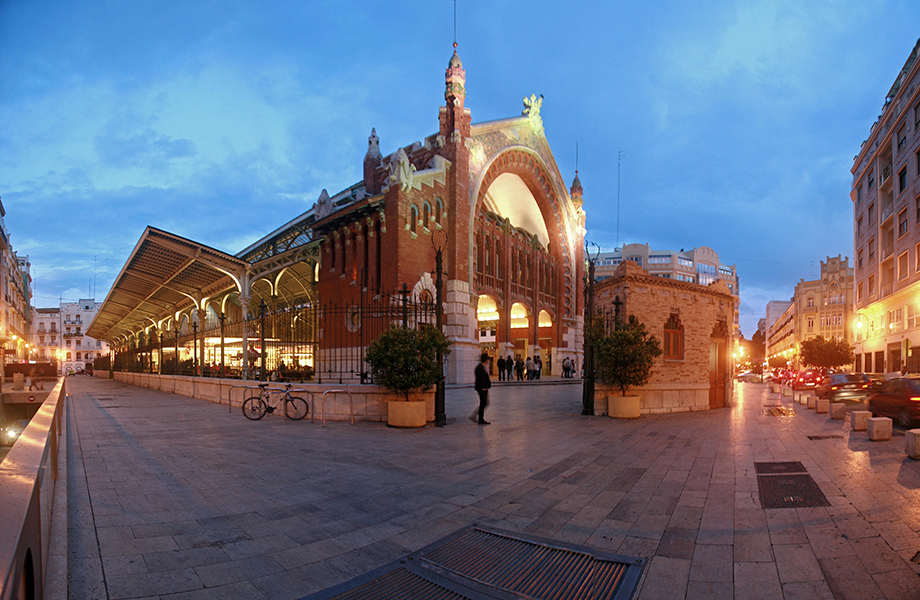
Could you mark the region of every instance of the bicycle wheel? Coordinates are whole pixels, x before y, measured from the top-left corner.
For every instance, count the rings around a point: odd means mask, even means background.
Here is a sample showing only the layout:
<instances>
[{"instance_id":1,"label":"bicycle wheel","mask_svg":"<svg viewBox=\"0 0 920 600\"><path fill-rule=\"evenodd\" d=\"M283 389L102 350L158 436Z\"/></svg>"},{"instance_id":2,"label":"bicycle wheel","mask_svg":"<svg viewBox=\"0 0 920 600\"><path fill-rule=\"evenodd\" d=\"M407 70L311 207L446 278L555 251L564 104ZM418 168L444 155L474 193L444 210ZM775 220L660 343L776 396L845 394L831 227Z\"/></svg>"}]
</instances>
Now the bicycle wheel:
<instances>
[{"instance_id":1,"label":"bicycle wheel","mask_svg":"<svg viewBox=\"0 0 920 600\"><path fill-rule=\"evenodd\" d=\"M299 397L289 396L285 402L285 410L287 418L295 420L300 420L306 417L309 411L308 403L303 399Z\"/></svg>"},{"instance_id":2,"label":"bicycle wheel","mask_svg":"<svg viewBox=\"0 0 920 600\"><path fill-rule=\"evenodd\" d=\"M259 420L265 415L267 408L265 402L258 396L254 396L245 400L242 406L243 415L250 420Z\"/></svg>"}]
</instances>

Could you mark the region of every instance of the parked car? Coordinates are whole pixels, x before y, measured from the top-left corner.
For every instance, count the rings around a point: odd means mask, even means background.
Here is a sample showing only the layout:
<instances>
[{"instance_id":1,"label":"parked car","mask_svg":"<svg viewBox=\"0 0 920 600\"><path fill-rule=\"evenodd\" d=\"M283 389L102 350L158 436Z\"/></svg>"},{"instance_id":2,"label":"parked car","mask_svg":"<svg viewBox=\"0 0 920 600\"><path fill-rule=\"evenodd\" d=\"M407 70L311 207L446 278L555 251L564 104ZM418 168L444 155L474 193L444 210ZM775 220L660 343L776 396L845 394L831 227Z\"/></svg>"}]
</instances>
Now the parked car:
<instances>
[{"instance_id":1,"label":"parked car","mask_svg":"<svg viewBox=\"0 0 920 600\"><path fill-rule=\"evenodd\" d=\"M818 397L826 398L832 401L852 401L863 402L869 397L871 382L865 374L839 373L826 375L815 387L815 392Z\"/></svg>"},{"instance_id":2,"label":"parked car","mask_svg":"<svg viewBox=\"0 0 920 600\"><path fill-rule=\"evenodd\" d=\"M906 377L888 379L881 385L879 389L870 394L867 404L873 416L887 416L893 418L901 427L910 428L914 422L920 419L920 378Z\"/></svg>"},{"instance_id":3,"label":"parked car","mask_svg":"<svg viewBox=\"0 0 920 600\"><path fill-rule=\"evenodd\" d=\"M815 371L804 371L797 374L792 381L792 386L794 390L799 390L813 388L817 385L819 378L819 374Z\"/></svg>"},{"instance_id":4,"label":"parked car","mask_svg":"<svg viewBox=\"0 0 920 600\"><path fill-rule=\"evenodd\" d=\"M22 419L14 421L9 427L2 431L2 444L12 446L20 436L24 430L28 425L30 421L29 419Z\"/></svg>"}]
</instances>

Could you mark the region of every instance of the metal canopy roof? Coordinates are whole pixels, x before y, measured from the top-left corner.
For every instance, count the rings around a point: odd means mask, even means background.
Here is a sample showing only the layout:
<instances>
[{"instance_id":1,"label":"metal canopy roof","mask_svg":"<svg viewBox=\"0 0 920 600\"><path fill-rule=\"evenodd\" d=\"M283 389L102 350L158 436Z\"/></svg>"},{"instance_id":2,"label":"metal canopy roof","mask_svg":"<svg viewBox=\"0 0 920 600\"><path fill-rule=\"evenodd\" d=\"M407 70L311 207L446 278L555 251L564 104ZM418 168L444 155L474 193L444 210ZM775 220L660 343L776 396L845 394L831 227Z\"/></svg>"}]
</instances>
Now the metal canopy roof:
<instances>
[{"instance_id":1,"label":"metal canopy roof","mask_svg":"<svg viewBox=\"0 0 920 600\"><path fill-rule=\"evenodd\" d=\"M102 306L86 331L86 335L111 343L125 336L129 336L162 319L174 316L177 312L197 305L200 300L238 286L249 264L244 260L173 234L148 226L115 281Z\"/></svg>"}]
</instances>

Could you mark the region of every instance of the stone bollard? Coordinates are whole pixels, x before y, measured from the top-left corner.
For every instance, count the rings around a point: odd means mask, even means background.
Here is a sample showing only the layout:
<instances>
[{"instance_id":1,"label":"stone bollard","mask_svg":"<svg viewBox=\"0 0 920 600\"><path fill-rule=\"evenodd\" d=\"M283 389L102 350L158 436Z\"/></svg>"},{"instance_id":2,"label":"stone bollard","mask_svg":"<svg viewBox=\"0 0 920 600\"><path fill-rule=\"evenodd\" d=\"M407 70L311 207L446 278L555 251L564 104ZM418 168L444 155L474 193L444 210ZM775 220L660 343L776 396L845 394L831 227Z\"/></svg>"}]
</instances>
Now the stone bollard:
<instances>
[{"instance_id":1,"label":"stone bollard","mask_svg":"<svg viewBox=\"0 0 920 600\"><path fill-rule=\"evenodd\" d=\"M793 402L795 402L801 404L801 398L803 394L804 393L800 392L797 391L793 393Z\"/></svg>"},{"instance_id":2,"label":"stone bollard","mask_svg":"<svg viewBox=\"0 0 920 600\"><path fill-rule=\"evenodd\" d=\"M912 429L905 432L905 450L908 456L909 457L916 460L920 460L920 429Z\"/></svg>"},{"instance_id":3,"label":"stone bollard","mask_svg":"<svg viewBox=\"0 0 920 600\"><path fill-rule=\"evenodd\" d=\"M807 408L810 409L816 409L817 403L817 399L815 396L809 395L807 397Z\"/></svg>"},{"instance_id":4,"label":"stone bollard","mask_svg":"<svg viewBox=\"0 0 920 600\"><path fill-rule=\"evenodd\" d=\"M892 420L887 417L870 417L867 421L867 432L870 441L879 441L890 440L892 437Z\"/></svg>"},{"instance_id":5,"label":"stone bollard","mask_svg":"<svg viewBox=\"0 0 920 600\"><path fill-rule=\"evenodd\" d=\"M782 395L784 396L791 397L793 393L793 391L791 387L786 386L782 388Z\"/></svg>"},{"instance_id":6,"label":"stone bollard","mask_svg":"<svg viewBox=\"0 0 920 600\"><path fill-rule=\"evenodd\" d=\"M845 418L846 412L846 404L842 402L836 402L830 404L830 418L836 420L841 420Z\"/></svg>"},{"instance_id":7,"label":"stone bollard","mask_svg":"<svg viewBox=\"0 0 920 600\"><path fill-rule=\"evenodd\" d=\"M804 392L800 394L799 400L799 404L803 406L807 406L807 402L809 395Z\"/></svg>"},{"instance_id":8,"label":"stone bollard","mask_svg":"<svg viewBox=\"0 0 920 600\"><path fill-rule=\"evenodd\" d=\"M873 414L869 411L854 411L850 413L851 419L851 426L853 431L867 431L867 421Z\"/></svg>"},{"instance_id":9,"label":"stone bollard","mask_svg":"<svg viewBox=\"0 0 920 600\"><path fill-rule=\"evenodd\" d=\"M816 413L827 414L829 411L830 401L827 399L818 398L816 401Z\"/></svg>"}]
</instances>

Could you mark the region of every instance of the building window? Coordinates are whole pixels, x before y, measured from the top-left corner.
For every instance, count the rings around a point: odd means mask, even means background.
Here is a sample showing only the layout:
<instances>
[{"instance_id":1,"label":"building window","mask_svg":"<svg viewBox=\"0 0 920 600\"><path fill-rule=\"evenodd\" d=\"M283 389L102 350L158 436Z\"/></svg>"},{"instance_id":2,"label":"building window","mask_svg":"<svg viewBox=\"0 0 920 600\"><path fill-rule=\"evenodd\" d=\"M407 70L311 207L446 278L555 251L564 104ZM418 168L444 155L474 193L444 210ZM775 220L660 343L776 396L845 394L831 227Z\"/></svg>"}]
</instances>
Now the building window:
<instances>
[{"instance_id":1,"label":"building window","mask_svg":"<svg viewBox=\"0 0 920 600\"><path fill-rule=\"evenodd\" d=\"M918 149L915 153L916 164L917 168L916 173L919 177L920 175L920 149Z\"/></svg>"},{"instance_id":2,"label":"building window","mask_svg":"<svg viewBox=\"0 0 920 600\"><path fill-rule=\"evenodd\" d=\"M807 298L806 306L809 307L814 307L814 298L810 297Z\"/></svg>"},{"instance_id":3,"label":"building window","mask_svg":"<svg viewBox=\"0 0 920 600\"><path fill-rule=\"evenodd\" d=\"M435 205L435 223L440 225L441 221L441 214L443 210L443 206L442 202L440 198L436 198Z\"/></svg>"},{"instance_id":4,"label":"building window","mask_svg":"<svg viewBox=\"0 0 920 600\"><path fill-rule=\"evenodd\" d=\"M857 286L857 302L858 302L862 301L863 297L863 283L859 283Z\"/></svg>"},{"instance_id":5,"label":"building window","mask_svg":"<svg viewBox=\"0 0 920 600\"><path fill-rule=\"evenodd\" d=\"M862 185L857 186L857 206L859 206L862 200Z\"/></svg>"},{"instance_id":6,"label":"building window","mask_svg":"<svg viewBox=\"0 0 920 600\"><path fill-rule=\"evenodd\" d=\"M863 219L864 218L860 217L857 220L857 237L861 236L863 233Z\"/></svg>"},{"instance_id":7,"label":"building window","mask_svg":"<svg viewBox=\"0 0 920 600\"><path fill-rule=\"evenodd\" d=\"M899 194L905 192L907 185L907 166L905 165L899 172Z\"/></svg>"},{"instance_id":8,"label":"building window","mask_svg":"<svg viewBox=\"0 0 920 600\"><path fill-rule=\"evenodd\" d=\"M874 178L874 170L870 170L868 173L868 189L870 190L873 188L875 179Z\"/></svg>"},{"instance_id":9,"label":"building window","mask_svg":"<svg viewBox=\"0 0 920 600\"><path fill-rule=\"evenodd\" d=\"M899 152L906 146L906 126L902 124L900 128L898 129L897 134L897 148Z\"/></svg>"},{"instance_id":10,"label":"building window","mask_svg":"<svg viewBox=\"0 0 920 600\"><path fill-rule=\"evenodd\" d=\"M868 281L868 293L870 297L874 295L875 293L875 276L874 274L869 276Z\"/></svg>"},{"instance_id":11,"label":"building window","mask_svg":"<svg viewBox=\"0 0 920 600\"><path fill-rule=\"evenodd\" d=\"M418 209L414 205L410 207L409 222L409 228L410 232L414 234L417 232L418 214Z\"/></svg>"},{"instance_id":12,"label":"building window","mask_svg":"<svg viewBox=\"0 0 920 600\"><path fill-rule=\"evenodd\" d=\"M66 360L71 360L72 353L68 352L66 354Z\"/></svg>"},{"instance_id":13,"label":"building window","mask_svg":"<svg viewBox=\"0 0 920 600\"><path fill-rule=\"evenodd\" d=\"M664 359L669 360L681 360L683 357L683 328L678 315L672 314L664 326Z\"/></svg>"},{"instance_id":14,"label":"building window","mask_svg":"<svg viewBox=\"0 0 920 600\"><path fill-rule=\"evenodd\" d=\"M873 203L868 206L867 212L867 217L868 225L871 226L875 223L875 204Z\"/></svg>"},{"instance_id":15,"label":"building window","mask_svg":"<svg viewBox=\"0 0 920 600\"><path fill-rule=\"evenodd\" d=\"M78 352L76 354L76 360L81 360L81 354L82 353Z\"/></svg>"},{"instance_id":16,"label":"building window","mask_svg":"<svg viewBox=\"0 0 920 600\"><path fill-rule=\"evenodd\" d=\"M907 209L905 208L898 216L898 236L899 238L905 235L908 231L908 222Z\"/></svg>"},{"instance_id":17,"label":"building window","mask_svg":"<svg viewBox=\"0 0 920 600\"><path fill-rule=\"evenodd\" d=\"M868 241L868 259L871 264L875 259L875 240L874 238Z\"/></svg>"},{"instance_id":18,"label":"building window","mask_svg":"<svg viewBox=\"0 0 920 600\"><path fill-rule=\"evenodd\" d=\"M861 249L857 251L857 268L860 269L863 267L863 263L864 253L863 249Z\"/></svg>"},{"instance_id":19,"label":"building window","mask_svg":"<svg viewBox=\"0 0 920 600\"><path fill-rule=\"evenodd\" d=\"M430 206L427 201L423 203L423 228L429 228L430 219L431 215L430 216L431 210Z\"/></svg>"},{"instance_id":20,"label":"building window","mask_svg":"<svg viewBox=\"0 0 920 600\"><path fill-rule=\"evenodd\" d=\"M905 251L905 252L898 256L898 281L905 279L909 276L909 252Z\"/></svg>"},{"instance_id":21,"label":"building window","mask_svg":"<svg viewBox=\"0 0 920 600\"><path fill-rule=\"evenodd\" d=\"M813 317L809 317L807 320L807 325L808 329L812 329L814 325L814 319Z\"/></svg>"}]
</instances>

